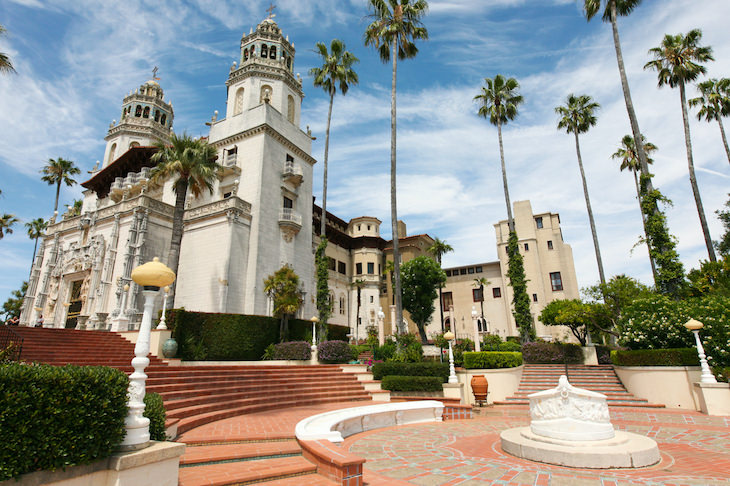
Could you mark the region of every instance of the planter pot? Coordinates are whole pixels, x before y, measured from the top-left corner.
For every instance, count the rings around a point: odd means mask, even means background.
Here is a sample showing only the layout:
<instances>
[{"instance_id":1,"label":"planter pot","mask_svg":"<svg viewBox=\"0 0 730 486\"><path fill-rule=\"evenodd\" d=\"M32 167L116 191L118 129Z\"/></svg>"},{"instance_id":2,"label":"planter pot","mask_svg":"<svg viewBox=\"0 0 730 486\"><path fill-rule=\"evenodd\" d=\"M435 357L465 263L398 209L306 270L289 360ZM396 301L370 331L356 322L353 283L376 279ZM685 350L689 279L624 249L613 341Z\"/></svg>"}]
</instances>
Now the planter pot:
<instances>
[{"instance_id":1,"label":"planter pot","mask_svg":"<svg viewBox=\"0 0 730 486\"><path fill-rule=\"evenodd\" d=\"M487 401L488 387L488 382L485 375L474 375L470 382L475 399L475 402L479 403Z\"/></svg>"},{"instance_id":2,"label":"planter pot","mask_svg":"<svg viewBox=\"0 0 730 486\"><path fill-rule=\"evenodd\" d=\"M169 359L170 358L174 358L176 354L178 349L178 345L175 339L171 337L164 342L162 346L162 352L164 357Z\"/></svg>"}]
</instances>

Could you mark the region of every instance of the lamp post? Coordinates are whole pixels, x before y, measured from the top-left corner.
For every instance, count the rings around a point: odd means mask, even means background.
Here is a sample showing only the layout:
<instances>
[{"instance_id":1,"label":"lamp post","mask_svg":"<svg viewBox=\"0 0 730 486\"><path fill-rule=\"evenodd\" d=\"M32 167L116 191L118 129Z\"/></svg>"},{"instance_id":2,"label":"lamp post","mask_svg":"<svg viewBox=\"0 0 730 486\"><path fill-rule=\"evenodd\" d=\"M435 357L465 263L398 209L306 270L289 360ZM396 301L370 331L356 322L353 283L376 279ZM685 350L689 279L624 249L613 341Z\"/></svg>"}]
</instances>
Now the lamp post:
<instances>
[{"instance_id":1,"label":"lamp post","mask_svg":"<svg viewBox=\"0 0 730 486\"><path fill-rule=\"evenodd\" d=\"M144 408L145 384L147 376L143 371L149 363L147 356L149 354L152 313L155 298L161 288L173 283L176 277L174 272L162 263L156 257L151 261L134 269L131 274L132 279L139 285L143 287L144 303L144 311L134 352L135 356L131 363L135 371L129 377L129 391L128 414L125 420L126 434L120 446L120 450L138 450L148 446L150 437L149 430L149 419L143 416Z\"/></svg>"},{"instance_id":2,"label":"lamp post","mask_svg":"<svg viewBox=\"0 0 730 486\"><path fill-rule=\"evenodd\" d=\"M379 345L382 346L384 345L384 324L385 314L380 306L377 314L378 318L378 337Z\"/></svg>"},{"instance_id":3,"label":"lamp post","mask_svg":"<svg viewBox=\"0 0 730 486\"><path fill-rule=\"evenodd\" d=\"M452 342L455 338L455 334L450 330L442 336L448 341L449 347L449 374L448 383L452 384L459 383L455 373L453 353L452 346Z\"/></svg>"},{"instance_id":4,"label":"lamp post","mask_svg":"<svg viewBox=\"0 0 730 486\"><path fill-rule=\"evenodd\" d=\"M310 320L312 323L312 344L311 348L313 355L315 355L317 350L317 346L316 329L317 325L319 322L319 318L315 316L313 316Z\"/></svg>"},{"instance_id":5,"label":"lamp post","mask_svg":"<svg viewBox=\"0 0 730 486\"><path fill-rule=\"evenodd\" d=\"M699 335L699 330L703 328L703 323L694 319L691 319L683 325L694 334L702 372L701 373L701 383L717 383L715 378L710 369L706 360L706 356Z\"/></svg>"},{"instance_id":6,"label":"lamp post","mask_svg":"<svg viewBox=\"0 0 730 486\"><path fill-rule=\"evenodd\" d=\"M480 337L478 325L478 314L474 305L472 309L471 313L474 330L475 338L474 342L475 344L475 352L481 352L480 345Z\"/></svg>"},{"instance_id":7,"label":"lamp post","mask_svg":"<svg viewBox=\"0 0 730 486\"><path fill-rule=\"evenodd\" d=\"M170 286L165 286L163 290L164 292L163 302L163 306L160 321L156 329L159 330L165 330L167 329L165 317L166 305L170 289Z\"/></svg>"},{"instance_id":8,"label":"lamp post","mask_svg":"<svg viewBox=\"0 0 730 486\"><path fill-rule=\"evenodd\" d=\"M127 295L130 287L129 284L125 284L123 288L121 307L119 313L112 321L111 331L116 332L127 331L129 326L129 321L125 314L126 303L127 299Z\"/></svg>"}]
</instances>

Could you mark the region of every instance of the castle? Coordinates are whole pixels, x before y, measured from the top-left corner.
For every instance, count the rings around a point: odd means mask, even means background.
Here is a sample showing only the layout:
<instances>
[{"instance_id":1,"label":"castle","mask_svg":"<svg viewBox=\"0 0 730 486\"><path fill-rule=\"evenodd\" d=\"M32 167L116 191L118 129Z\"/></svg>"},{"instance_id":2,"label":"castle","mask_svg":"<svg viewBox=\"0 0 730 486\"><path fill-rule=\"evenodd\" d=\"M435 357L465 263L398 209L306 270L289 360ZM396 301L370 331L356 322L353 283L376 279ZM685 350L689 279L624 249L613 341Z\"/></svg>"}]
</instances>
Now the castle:
<instances>
[{"instance_id":1,"label":"castle","mask_svg":"<svg viewBox=\"0 0 730 486\"><path fill-rule=\"evenodd\" d=\"M272 315L272 302L263 290L265 279L283 265L290 265L300 278L303 301L298 318L316 316L314 263L321 209L313 203L312 135L299 127L303 94L302 79L294 73L295 48L270 16L241 38L239 61L231 66L227 82L227 109L224 117L212 116L208 142L216 148L222 168L211 193L186 200L182 244L173 306L193 311ZM172 180L153 185L149 178L156 141L169 142L174 118L173 106L154 78L123 98L120 120L109 125L103 162L82 185L85 189L80 215L67 215L49 225L35 258L21 316L22 325L33 325L41 314L47 327L73 327L116 331L136 328L142 318L142 289L130 279L132 269L158 256L165 260L170 245L175 197ZM365 215L347 222L327 213L330 296L334 308L329 323L348 327L361 338L366 327L380 324L385 334L393 334L392 287L385 271L387 259L392 260L392 243L380 237L380 220ZM510 311L511 291L506 278L506 221L495 225L500 261L447 269L448 281L428 332L440 332L439 304L443 306L446 318L458 335L471 333L472 307L479 311L479 329L505 336L518 334ZM557 213L533 214L528 201L515 203L515 217L536 317L544 304L556 298L578 298L578 290L570 247L562 241ZM407 235L405 223L399 222L399 239L403 262L427 252L434 240L428 235ZM484 275L491 283L476 294L473 279ZM538 323L538 336L555 334Z\"/></svg>"}]
</instances>

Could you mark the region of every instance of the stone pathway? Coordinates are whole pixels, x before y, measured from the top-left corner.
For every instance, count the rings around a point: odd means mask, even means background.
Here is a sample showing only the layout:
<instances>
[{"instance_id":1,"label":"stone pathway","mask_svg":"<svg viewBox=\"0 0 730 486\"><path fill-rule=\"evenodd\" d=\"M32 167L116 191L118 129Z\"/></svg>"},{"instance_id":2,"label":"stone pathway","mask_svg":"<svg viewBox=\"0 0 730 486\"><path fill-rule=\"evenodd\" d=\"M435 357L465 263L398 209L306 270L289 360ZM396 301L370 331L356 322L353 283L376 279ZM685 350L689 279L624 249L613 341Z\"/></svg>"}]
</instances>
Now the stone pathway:
<instances>
[{"instance_id":1,"label":"stone pathway","mask_svg":"<svg viewBox=\"0 0 730 486\"><path fill-rule=\"evenodd\" d=\"M523 406L497 406L484 409L473 419L376 430L350 437L343 444L344 448L367 459L364 469L365 483L370 486L391 485L454 485L467 486L491 484L498 485L573 486L627 486L631 485L698 486L730 485L730 418L710 417L699 413L674 410L611 409L611 418L615 428L651 437L658 442L662 460L654 466L633 470L621 469L601 470L577 469L541 464L517 458L501 451L499 433L505 428L529 425L528 408Z\"/></svg>"}]
</instances>

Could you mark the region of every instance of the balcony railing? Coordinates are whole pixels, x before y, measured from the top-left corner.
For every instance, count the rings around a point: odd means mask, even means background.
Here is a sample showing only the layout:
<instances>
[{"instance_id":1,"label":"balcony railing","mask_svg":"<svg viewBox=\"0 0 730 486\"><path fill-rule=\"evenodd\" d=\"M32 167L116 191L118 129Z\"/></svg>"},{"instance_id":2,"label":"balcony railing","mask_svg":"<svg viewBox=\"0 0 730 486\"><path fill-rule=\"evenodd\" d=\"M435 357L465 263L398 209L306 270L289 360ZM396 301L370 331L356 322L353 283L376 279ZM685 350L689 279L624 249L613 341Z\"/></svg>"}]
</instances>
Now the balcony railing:
<instances>
[{"instance_id":1,"label":"balcony railing","mask_svg":"<svg viewBox=\"0 0 730 486\"><path fill-rule=\"evenodd\" d=\"M302 222L302 218L300 214L296 212L291 208L282 208L279 214L279 221L281 222L292 223L296 225L301 226Z\"/></svg>"},{"instance_id":2,"label":"balcony railing","mask_svg":"<svg viewBox=\"0 0 730 486\"><path fill-rule=\"evenodd\" d=\"M226 155L224 165L228 167L237 165L237 153L229 153L227 154Z\"/></svg>"}]
</instances>

